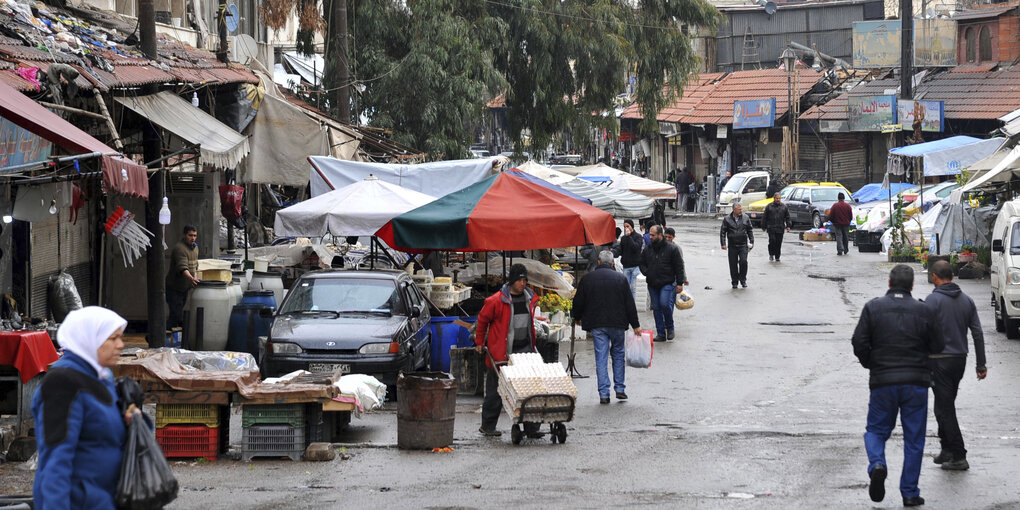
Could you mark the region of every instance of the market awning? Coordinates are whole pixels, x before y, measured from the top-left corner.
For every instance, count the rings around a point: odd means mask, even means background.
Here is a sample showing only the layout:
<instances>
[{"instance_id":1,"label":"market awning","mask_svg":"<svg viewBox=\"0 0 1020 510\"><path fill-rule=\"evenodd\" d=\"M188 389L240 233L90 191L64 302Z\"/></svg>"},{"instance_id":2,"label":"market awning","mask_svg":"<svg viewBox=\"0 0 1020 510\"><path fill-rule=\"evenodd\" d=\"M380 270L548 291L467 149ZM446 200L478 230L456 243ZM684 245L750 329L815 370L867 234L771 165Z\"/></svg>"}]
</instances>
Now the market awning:
<instances>
[{"instance_id":1,"label":"market awning","mask_svg":"<svg viewBox=\"0 0 1020 510\"><path fill-rule=\"evenodd\" d=\"M1017 163L1020 158L1020 145L1018 145L1000 158L993 168L989 170L979 177L970 181L963 186L952 191L950 197L950 202L954 204L960 203L963 194L970 191L984 186L1011 180L1014 176L1014 173L1020 171L1020 164ZM1003 153L998 153L992 156L998 156Z\"/></svg>"},{"instance_id":2,"label":"market awning","mask_svg":"<svg viewBox=\"0 0 1020 510\"><path fill-rule=\"evenodd\" d=\"M342 160L330 157L309 156L307 160L312 166L309 174L310 194L316 196L365 179L368 175L373 175L384 181L431 196L439 197L481 181L493 173L493 159L482 158L463 160L439 161L420 164L397 164L351 161Z\"/></svg>"},{"instance_id":3,"label":"market awning","mask_svg":"<svg viewBox=\"0 0 1020 510\"><path fill-rule=\"evenodd\" d=\"M939 140L895 148L888 151L891 155L903 157L923 157L924 176L933 176L956 175L960 173L971 165L992 154L1001 146L1005 139L1001 138L982 139L966 136L957 136Z\"/></svg>"},{"instance_id":4,"label":"market awning","mask_svg":"<svg viewBox=\"0 0 1020 510\"><path fill-rule=\"evenodd\" d=\"M267 95L263 99L255 118L249 125L251 154L239 174L238 181L246 183L273 184L302 187L308 184L307 155L328 155L330 151L328 134L325 127L307 115L299 108L282 99Z\"/></svg>"},{"instance_id":5,"label":"market awning","mask_svg":"<svg viewBox=\"0 0 1020 510\"><path fill-rule=\"evenodd\" d=\"M598 177L607 177L611 179L609 186L630 191L655 199L676 199L676 190L673 185L660 182L634 175L621 170L610 167L600 163L587 168L578 174L579 178Z\"/></svg>"},{"instance_id":6,"label":"market awning","mask_svg":"<svg viewBox=\"0 0 1020 510\"><path fill-rule=\"evenodd\" d=\"M115 98L119 103L190 143L199 146L203 164L225 169L234 169L249 152L248 138L169 91L163 91L156 94L132 97L128 96Z\"/></svg>"},{"instance_id":7,"label":"market awning","mask_svg":"<svg viewBox=\"0 0 1020 510\"><path fill-rule=\"evenodd\" d=\"M148 181L145 167L123 157L116 151L16 90L5 83L0 82L0 115L21 127L75 154L99 153L101 158L104 188L125 194L136 195L144 198L148 198Z\"/></svg>"},{"instance_id":8,"label":"market awning","mask_svg":"<svg viewBox=\"0 0 1020 510\"><path fill-rule=\"evenodd\" d=\"M560 193L564 195L590 205L592 201L585 197L568 190L564 188L527 173L516 170L507 170L506 173L529 181L549 189Z\"/></svg>"}]
</instances>

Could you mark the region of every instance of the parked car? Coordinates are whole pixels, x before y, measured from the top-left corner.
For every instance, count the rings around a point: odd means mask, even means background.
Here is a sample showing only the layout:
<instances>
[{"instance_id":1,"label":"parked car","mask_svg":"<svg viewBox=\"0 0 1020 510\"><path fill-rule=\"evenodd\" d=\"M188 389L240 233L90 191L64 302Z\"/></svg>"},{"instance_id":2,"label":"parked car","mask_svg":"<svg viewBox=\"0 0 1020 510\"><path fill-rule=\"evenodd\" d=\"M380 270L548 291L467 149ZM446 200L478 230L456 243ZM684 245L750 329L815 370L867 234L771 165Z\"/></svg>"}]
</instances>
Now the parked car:
<instances>
[{"instance_id":1,"label":"parked car","mask_svg":"<svg viewBox=\"0 0 1020 510\"><path fill-rule=\"evenodd\" d=\"M278 310L266 345L263 367L265 377L278 376L300 369L322 373L330 373L339 368L345 373L370 374L395 389L397 374L427 368L430 362L430 317L426 299L404 271L327 270L307 273L296 280Z\"/></svg>"},{"instance_id":2,"label":"parked car","mask_svg":"<svg viewBox=\"0 0 1020 510\"><path fill-rule=\"evenodd\" d=\"M764 199L771 177L768 171L757 170L742 172L732 175L720 192L719 202L716 209L721 213L728 214L732 211L733 203L748 204Z\"/></svg>"},{"instance_id":3,"label":"parked car","mask_svg":"<svg viewBox=\"0 0 1020 510\"><path fill-rule=\"evenodd\" d=\"M558 154L552 156L549 161L550 165L559 165L582 166L582 159L581 155L575 154Z\"/></svg>"},{"instance_id":4,"label":"parked car","mask_svg":"<svg viewBox=\"0 0 1020 510\"><path fill-rule=\"evenodd\" d=\"M990 284L995 313L995 323L996 331L1005 332L1007 339L1020 339L1020 199L1004 203L996 218L992 232L990 276Z\"/></svg>"},{"instance_id":5,"label":"parked car","mask_svg":"<svg viewBox=\"0 0 1020 510\"><path fill-rule=\"evenodd\" d=\"M751 203L745 206L745 211L749 216L753 226L760 227L764 212L765 207L774 200L773 197L766 197L762 199ZM780 190L781 199L785 202L793 192L800 186L805 186L816 185L819 183L811 182L803 182L789 185Z\"/></svg>"},{"instance_id":6,"label":"parked car","mask_svg":"<svg viewBox=\"0 0 1020 510\"><path fill-rule=\"evenodd\" d=\"M853 199L849 198L851 194L843 186L836 183L828 185L823 185L801 188L792 193L787 203L791 217L791 221L795 224L807 224L814 228L820 228L828 220L829 208L838 201L838 193L843 193L845 198L852 203Z\"/></svg>"}]
</instances>

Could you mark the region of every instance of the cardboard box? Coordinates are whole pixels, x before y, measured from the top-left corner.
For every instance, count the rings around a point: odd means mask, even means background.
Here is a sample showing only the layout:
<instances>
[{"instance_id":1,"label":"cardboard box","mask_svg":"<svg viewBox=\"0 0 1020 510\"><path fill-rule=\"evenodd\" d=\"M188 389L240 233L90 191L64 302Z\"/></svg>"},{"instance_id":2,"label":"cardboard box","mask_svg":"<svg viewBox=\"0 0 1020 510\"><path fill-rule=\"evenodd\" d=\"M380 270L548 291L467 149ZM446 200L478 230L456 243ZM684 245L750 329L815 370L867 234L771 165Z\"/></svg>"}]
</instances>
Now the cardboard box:
<instances>
[{"instance_id":1,"label":"cardboard box","mask_svg":"<svg viewBox=\"0 0 1020 510\"><path fill-rule=\"evenodd\" d=\"M830 241L834 240L833 234L829 233L825 233L803 232L801 235L801 240L808 241Z\"/></svg>"}]
</instances>

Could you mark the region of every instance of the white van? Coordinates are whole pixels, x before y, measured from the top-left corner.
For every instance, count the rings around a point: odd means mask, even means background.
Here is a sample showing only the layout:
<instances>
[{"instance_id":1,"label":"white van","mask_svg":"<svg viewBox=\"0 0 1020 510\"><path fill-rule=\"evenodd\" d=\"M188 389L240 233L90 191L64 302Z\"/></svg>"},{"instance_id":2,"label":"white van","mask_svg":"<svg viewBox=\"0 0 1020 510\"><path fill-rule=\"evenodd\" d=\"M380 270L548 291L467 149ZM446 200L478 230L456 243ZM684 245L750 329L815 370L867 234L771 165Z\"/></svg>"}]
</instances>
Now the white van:
<instances>
[{"instance_id":1,"label":"white van","mask_svg":"<svg viewBox=\"0 0 1020 510\"><path fill-rule=\"evenodd\" d=\"M995 325L997 331L1006 333L1007 338L1014 339L1020 338L1020 199L1004 203L995 221L992 233L992 242L990 276L990 283L995 313Z\"/></svg>"},{"instance_id":2,"label":"white van","mask_svg":"<svg viewBox=\"0 0 1020 510\"><path fill-rule=\"evenodd\" d=\"M735 202L745 206L753 202L764 199L771 179L769 172L759 170L742 172L731 176L720 192L719 202L716 207L718 211L725 214L732 212L732 207Z\"/></svg>"}]
</instances>

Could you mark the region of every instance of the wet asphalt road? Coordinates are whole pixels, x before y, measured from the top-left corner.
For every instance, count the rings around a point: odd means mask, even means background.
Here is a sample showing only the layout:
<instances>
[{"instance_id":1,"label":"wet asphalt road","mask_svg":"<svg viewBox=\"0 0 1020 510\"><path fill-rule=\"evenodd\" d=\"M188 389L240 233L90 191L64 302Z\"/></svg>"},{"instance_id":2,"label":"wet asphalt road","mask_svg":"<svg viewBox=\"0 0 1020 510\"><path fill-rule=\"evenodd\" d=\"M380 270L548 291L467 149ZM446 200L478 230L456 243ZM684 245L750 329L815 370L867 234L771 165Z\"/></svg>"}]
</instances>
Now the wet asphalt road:
<instances>
[{"instance_id":1,"label":"wet asphalt road","mask_svg":"<svg viewBox=\"0 0 1020 510\"><path fill-rule=\"evenodd\" d=\"M625 507L735 509L900 508L897 486L903 454L898 429L887 446L890 474L885 502L872 504L867 495L866 459L862 439L868 399L867 374L852 355L850 337L863 303L884 293L890 264L878 253L836 257L834 242L802 243L787 233L782 263L769 263L764 234L750 255L749 289L730 290L725 254L718 246L718 221L705 219L671 220L684 251L695 308L677 312L677 340L656 344L652 368L627 370L628 401L598 404L591 342L578 340L576 362L586 379L575 379L580 395L566 444L551 444L547 438L513 446L507 433L496 440L478 435L480 397L459 397L453 453L407 452L396 449L396 406L355 420L341 440L346 458L324 463L265 460L172 463L183 489L172 508L602 508ZM977 303L985 330L989 378L977 382L971 356L957 405L972 468L966 472L944 472L930 461L939 450L934 420L929 409L928 438L920 484L928 508L993 509L1020 508L1020 427L1016 386L1020 381L1020 343L994 331L987 280L957 281ZM9 464L0 469L0 494L26 482ZM932 288L919 273L913 295L924 298ZM641 312L642 325L652 327L651 313ZM561 359L565 364L570 343L561 344ZM499 428L510 429L505 415Z\"/></svg>"}]
</instances>

